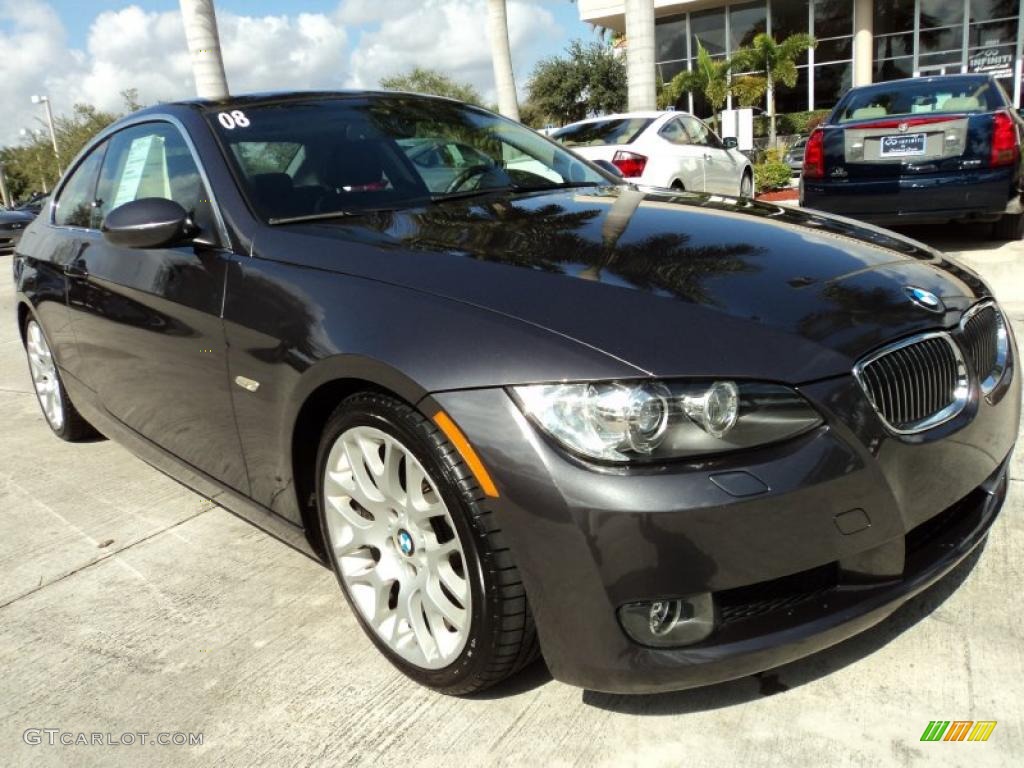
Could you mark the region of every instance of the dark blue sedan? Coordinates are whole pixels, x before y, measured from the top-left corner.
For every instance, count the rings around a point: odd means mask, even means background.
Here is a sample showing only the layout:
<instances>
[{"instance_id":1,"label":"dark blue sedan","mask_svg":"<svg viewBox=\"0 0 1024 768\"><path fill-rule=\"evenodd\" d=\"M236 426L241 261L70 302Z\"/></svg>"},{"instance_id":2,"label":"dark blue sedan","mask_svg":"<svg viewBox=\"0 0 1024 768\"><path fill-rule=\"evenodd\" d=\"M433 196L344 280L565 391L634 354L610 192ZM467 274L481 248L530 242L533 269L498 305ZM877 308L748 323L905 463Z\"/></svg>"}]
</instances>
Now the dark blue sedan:
<instances>
[{"instance_id":1,"label":"dark blue sedan","mask_svg":"<svg viewBox=\"0 0 1024 768\"><path fill-rule=\"evenodd\" d=\"M995 239L1019 239L1024 233L1024 208L1022 204L1021 139L1024 124L1001 86L992 77L981 75L957 75L894 81L852 89L843 98L823 125L812 134L806 148L801 181L801 205L883 225L962 221L992 222Z\"/></svg>"}]
</instances>

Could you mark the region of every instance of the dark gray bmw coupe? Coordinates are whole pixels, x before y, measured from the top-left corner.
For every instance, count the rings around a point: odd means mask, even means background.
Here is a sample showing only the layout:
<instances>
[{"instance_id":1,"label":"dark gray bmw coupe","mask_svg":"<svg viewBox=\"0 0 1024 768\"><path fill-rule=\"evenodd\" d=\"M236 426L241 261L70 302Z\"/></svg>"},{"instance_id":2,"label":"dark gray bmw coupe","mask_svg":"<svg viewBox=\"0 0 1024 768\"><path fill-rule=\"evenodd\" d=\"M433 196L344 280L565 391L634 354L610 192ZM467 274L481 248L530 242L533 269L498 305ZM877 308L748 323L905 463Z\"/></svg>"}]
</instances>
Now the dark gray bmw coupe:
<instances>
[{"instance_id":1,"label":"dark gray bmw coupe","mask_svg":"<svg viewBox=\"0 0 1024 768\"><path fill-rule=\"evenodd\" d=\"M542 654L555 678L597 690L635 692L685 688L747 675L825 648L877 622L946 573L983 541L1004 500L1021 396L1012 329L982 279L924 246L847 220L726 197L639 190L520 125L452 100L383 93L304 93L160 105L117 122L85 148L18 246L14 261L18 318L42 412L56 435L72 441L100 431L231 510L332 566L354 613L382 654L413 679L445 693L465 694L497 683ZM438 146L427 166L409 157Z\"/></svg>"}]
</instances>

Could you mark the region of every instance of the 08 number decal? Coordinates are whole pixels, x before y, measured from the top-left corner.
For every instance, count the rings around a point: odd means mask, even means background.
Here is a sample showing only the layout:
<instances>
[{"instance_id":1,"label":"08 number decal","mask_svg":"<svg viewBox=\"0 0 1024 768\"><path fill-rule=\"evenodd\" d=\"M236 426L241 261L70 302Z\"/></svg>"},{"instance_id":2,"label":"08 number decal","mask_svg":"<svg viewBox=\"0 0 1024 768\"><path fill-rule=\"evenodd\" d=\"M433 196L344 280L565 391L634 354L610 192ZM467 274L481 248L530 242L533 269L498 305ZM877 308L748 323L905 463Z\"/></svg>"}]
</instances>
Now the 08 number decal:
<instances>
[{"instance_id":1,"label":"08 number decal","mask_svg":"<svg viewBox=\"0 0 1024 768\"><path fill-rule=\"evenodd\" d=\"M218 114L218 120L223 127L228 130L232 130L237 127L245 128L249 126L250 122L242 110L234 110L230 112L222 112Z\"/></svg>"}]
</instances>

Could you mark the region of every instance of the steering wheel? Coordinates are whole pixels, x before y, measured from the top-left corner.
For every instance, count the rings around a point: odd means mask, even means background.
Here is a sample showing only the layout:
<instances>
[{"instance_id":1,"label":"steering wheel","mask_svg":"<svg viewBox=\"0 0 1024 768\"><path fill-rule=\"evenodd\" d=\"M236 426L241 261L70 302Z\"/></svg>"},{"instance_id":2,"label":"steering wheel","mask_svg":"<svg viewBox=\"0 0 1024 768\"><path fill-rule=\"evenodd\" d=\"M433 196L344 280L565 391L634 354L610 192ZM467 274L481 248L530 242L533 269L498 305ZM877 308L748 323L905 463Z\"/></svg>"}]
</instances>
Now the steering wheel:
<instances>
[{"instance_id":1,"label":"steering wheel","mask_svg":"<svg viewBox=\"0 0 1024 768\"><path fill-rule=\"evenodd\" d=\"M445 191L449 193L455 192L459 190L472 178L483 175L497 169L497 166L486 164L477 164L466 169L457 175L448 185Z\"/></svg>"}]
</instances>

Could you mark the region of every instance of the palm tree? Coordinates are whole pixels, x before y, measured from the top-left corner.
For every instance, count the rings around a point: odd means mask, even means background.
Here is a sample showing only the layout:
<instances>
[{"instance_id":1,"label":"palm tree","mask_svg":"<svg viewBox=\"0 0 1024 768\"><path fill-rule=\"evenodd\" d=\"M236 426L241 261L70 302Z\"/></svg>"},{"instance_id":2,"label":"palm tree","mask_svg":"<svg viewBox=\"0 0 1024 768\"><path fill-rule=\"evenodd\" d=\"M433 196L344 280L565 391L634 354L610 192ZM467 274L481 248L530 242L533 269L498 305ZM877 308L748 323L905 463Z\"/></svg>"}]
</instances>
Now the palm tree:
<instances>
[{"instance_id":1,"label":"palm tree","mask_svg":"<svg viewBox=\"0 0 1024 768\"><path fill-rule=\"evenodd\" d=\"M794 87L798 77L796 61L802 53L817 46L816 40L810 35L801 33L795 34L778 43L767 33L759 33L754 39L751 47L740 49L733 57L733 68L740 71L756 72L764 77L765 90L767 95L767 108L770 118L770 142L774 145L776 141L775 87L778 82L788 87Z\"/></svg>"},{"instance_id":2,"label":"palm tree","mask_svg":"<svg viewBox=\"0 0 1024 768\"><path fill-rule=\"evenodd\" d=\"M201 98L213 100L224 100L229 94L221 51L213 0L180 0L181 11L192 62L197 94Z\"/></svg>"},{"instance_id":3,"label":"palm tree","mask_svg":"<svg viewBox=\"0 0 1024 768\"><path fill-rule=\"evenodd\" d=\"M520 119L512 64L507 21L507 10L505 0L488 0L488 27L496 86L500 113L505 116L518 121Z\"/></svg>"},{"instance_id":4,"label":"palm tree","mask_svg":"<svg viewBox=\"0 0 1024 768\"><path fill-rule=\"evenodd\" d=\"M654 9L654 0L625 0L625 26L627 42L628 106L630 111L641 111L656 109L655 36Z\"/></svg>"},{"instance_id":5,"label":"palm tree","mask_svg":"<svg viewBox=\"0 0 1024 768\"><path fill-rule=\"evenodd\" d=\"M730 71L734 63L728 59L713 59L698 40L696 68L683 71L676 75L664 89L663 98L673 105L685 92L699 92L703 94L713 109L712 120L717 133L718 114L724 105L730 92Z\"/></svg>"}]
</instances>

